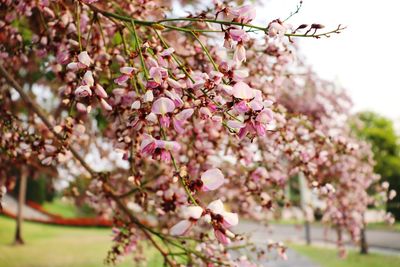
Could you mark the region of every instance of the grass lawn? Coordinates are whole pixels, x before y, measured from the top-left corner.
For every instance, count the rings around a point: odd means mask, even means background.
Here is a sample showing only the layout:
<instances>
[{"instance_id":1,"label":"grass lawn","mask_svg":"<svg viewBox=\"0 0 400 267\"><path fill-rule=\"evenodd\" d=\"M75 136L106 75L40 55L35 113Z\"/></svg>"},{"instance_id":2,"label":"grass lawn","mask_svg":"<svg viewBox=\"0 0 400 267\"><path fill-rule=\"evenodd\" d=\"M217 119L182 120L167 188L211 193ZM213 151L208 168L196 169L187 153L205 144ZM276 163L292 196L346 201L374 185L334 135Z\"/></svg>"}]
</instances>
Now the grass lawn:
<instances>
[{"instance_id":1,"label":"grass lawn","mask_svg":"<svg viewBox=\"0 0 400 267\"><path fill-rule=\"evenodd\" d=\"M43 204L43 208L47 211L53 214L62 216L62 217L66 218L87 217L91 217L92 215L93 214L83 212L73 204L66 201L64 201L60 198L56 198L51 202L46 202Z\"/></svg>"},{"instance_id":2,"label":"grass lawn","mask_svg":"<svg viewBox=\"0 0 400 267\"><path fill-rule=\"evenodd\" d=\"M315 262L321 265L321 267L391 267L400 266L400 256L393 256L389 255L377 254L372 253L368 255L360 255L358 251L350 250L348 252L348 256L346 259L342 259L338 258L337 254L337 250L329 248L324 248L312 246L296 245L292 244L289 247L302 254L308 257Z\"/></svg>"},{"instance_id":3,"label":"grass lawn","mask_svg":"<svg viewBox=\"0 0 400 267\"><path fill-rule=\"evenodd\" d=\"M66 227L60 226L53 226L27 222L23 223L23 236L26 244L22 246L15 246L11 245L13 239L15 227L15 221L0 215L0 267L95 267L102 266L108 250L111 246L111 229ZM148 260L148 266L162 266L162 259L155 250L148 249L146 252ZM126 260L117 267L136 266L128 255Z\"/></svg>"}]
</instances>

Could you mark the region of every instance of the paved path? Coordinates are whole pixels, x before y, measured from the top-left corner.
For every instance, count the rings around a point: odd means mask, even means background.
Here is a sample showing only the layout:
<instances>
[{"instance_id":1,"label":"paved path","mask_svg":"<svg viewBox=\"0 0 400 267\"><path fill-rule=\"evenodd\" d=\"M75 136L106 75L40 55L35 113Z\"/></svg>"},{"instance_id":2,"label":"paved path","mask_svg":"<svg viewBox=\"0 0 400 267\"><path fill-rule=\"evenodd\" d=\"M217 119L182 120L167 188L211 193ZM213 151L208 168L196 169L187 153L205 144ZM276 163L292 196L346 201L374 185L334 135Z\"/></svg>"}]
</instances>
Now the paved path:
<instances>
[{"instance_id":1,"label":"paved path","mask_svg":"<svg viewBox=\"0 0 400 267\"><path fill-rule=\"evenodd\" d=\"M267 227L256 223L243 221L235 228L235 232L239 233L250 234L250 240L254 243L261 247L265 248L268 240L279 241L289 241L288 238L283 238L291 236L283 233L283 234L278 231L273 231ZM262 262L261 261L262 266L271 267L319 267L319 265L311 261L311 260L304 256L291 249L288 249L287 254L289 260L284 260L277 256L276 253L272 252L268 254L268 258Z\"/></svg>"},{"instance_id":2,"label":"paved path","mask_svg":"<svg viewBox=\"0 0 400 267\"><path fill-rule=\"evenodd\" d=\"M305 232L302 225L294 226L296 225L275 225L265 226L244 220L237 229L240 232L253 232L252 238L260 243L264 240L271 239L276 241L305 243ZM367 230L367 241L371 250L379 251L382 252L395 253L400 255L400 232L380 230L371 230ZM312 242L319 244L330 245L335 244L336 238L336 232L332 229L327 231L321 226L311 225L311 236ZM350 237L346 234L344 234L344 241L347 246L355 246L350 240Z\"/></svg>"},{"instance_id":3,"label":"paved path","mask_svg":"<svg viewBox=\"0 0 400 267\"><path fill-rule=\"evenodd\" d=\"M22 210L23 214L23 218L44 221L50 221L50 220L49 216L38 211L26 205L24 205ZM5 195L2 200L3 208L6 211L12 214L17 214L17 202L14 198L7 195Z\"/></svg>"}]
</instances>

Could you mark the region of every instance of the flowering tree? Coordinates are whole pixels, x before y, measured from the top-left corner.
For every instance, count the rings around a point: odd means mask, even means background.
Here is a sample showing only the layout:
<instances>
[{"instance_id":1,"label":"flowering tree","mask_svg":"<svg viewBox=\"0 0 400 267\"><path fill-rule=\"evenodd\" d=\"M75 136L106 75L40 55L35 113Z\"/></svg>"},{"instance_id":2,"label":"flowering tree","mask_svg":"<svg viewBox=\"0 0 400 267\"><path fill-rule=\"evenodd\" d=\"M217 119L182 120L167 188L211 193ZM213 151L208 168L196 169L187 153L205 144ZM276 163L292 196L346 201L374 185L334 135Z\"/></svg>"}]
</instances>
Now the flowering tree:
<instances>
[{"instance_id":1,"label":"flowering tree","mask_svg":"<svg viewBox=\"0 0 400 267\"><path fill-rule=\"evenodd\" d=\"M286 20L277 19L263 26L254 26L255 7L250 5L238 6L215 1L209 9L183 17L175 17L170 1L147 0L129 1L16 1L2 0L0 12L0 72L2 76L1 116L8 119L1 122L1 168L9 164L30 164L39 160L42 165L54 165L65 180L84 175L92 180L85 196L96 210L111 217L115 225L114 244L106 260L113 262L126 253L143 249L143 240L148 240L162 255L167 265L189 264L230 265L248 266L248 258L231 256L233 250L249 244L245 237L235 234L231 228L239 223L239 215L263 221L265 211L286 207L279 204L286 201L283 189L293 175L304 173L310 187L329 203L324 219L340 229L347 229L356 241L363 223L362 215L371 200L365 191L377 177L373 174L369 147L353 139L343 122L346 118L349 101L343 92L337 93L331 83L322 81L304 66L296 56L295 38L322 38L341 31L343 26L326 32L320 24L290 26ZM275 248L285 258L285 247L280 243L270 243L268 249ZM306 74L295 74L303 69Z\"/></svg>"}]
</instances>

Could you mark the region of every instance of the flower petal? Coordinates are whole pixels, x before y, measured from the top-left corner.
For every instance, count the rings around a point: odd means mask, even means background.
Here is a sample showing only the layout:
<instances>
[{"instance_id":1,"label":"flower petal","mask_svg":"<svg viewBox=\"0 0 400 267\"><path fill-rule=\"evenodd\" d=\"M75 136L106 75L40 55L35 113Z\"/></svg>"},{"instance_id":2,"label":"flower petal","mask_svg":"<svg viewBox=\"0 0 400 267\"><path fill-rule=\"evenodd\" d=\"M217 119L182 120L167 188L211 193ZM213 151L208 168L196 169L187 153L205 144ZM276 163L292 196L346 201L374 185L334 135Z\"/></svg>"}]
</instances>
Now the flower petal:
<instances>
[{"instance_id":1,"label":"flower petal","mask_svg":"<svg viewBox=\"0 0 400 267\"><path fill-rule=\"evenodd\" d=\"M174 111L175 107L175 106L174 102L170 99L165 97L161 97L158 99L153 103L152 110L153 113L163 115L167 113Z\"/></svg>"},{"instance_id":2,"label":"flower petal","mask_svg":"<svg viewBox=\"0 0 400 267\"><path fill-rule=\"evenodd\" d=\"M233 87L233 96L240 99L252 99L253 97L253 91L246 83L239 81Z\"/></svg>"},{"instance_id":3,"label":"flower petal","mask_svg":"<svg viewBox=\"0 0 400 267\"><path fill-rule=\"evenodd\" d=\"M203 191L209 191L214 190L220 187L224 182L224 176L222 172L217 168L212 168L214 169L210 169L203 173L201 177L201 181L203 182Z\"/></svg>"},{"instance_id":4,"label":"flower petal","mask_svg":"<svg viewBox=\"0 0 400 267\"><path fill-rule=\"evenodd\" d=\"M173 226L170 230L170 234L174 236L179 236L184 234L189 230L192 225L192 224L190 221L186 220L182 220Z\"/></svg>"},{"instance_id":5,"label":"flower petal","mask_svg":"<svg viewBox=\"0 0 400 267\"><path fill-rule=\"evenodd\" d=\"M189 218L196 219L196 220L200 218L203 212L203 208L199 206L191 206L187 207L183 207L181 211L182 215L185 219L191 219Z\"/></svg>"}]
</instances>

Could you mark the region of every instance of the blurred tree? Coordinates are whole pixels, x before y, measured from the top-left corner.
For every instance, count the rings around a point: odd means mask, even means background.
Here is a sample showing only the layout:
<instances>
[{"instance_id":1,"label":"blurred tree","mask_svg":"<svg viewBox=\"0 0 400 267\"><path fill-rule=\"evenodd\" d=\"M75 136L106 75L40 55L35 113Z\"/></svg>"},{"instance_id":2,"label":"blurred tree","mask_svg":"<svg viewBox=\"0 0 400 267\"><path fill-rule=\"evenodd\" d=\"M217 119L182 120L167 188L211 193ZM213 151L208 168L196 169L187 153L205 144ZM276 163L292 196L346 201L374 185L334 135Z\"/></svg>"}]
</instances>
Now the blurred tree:
<instances>
[{"instance_id":1,"label":"blurred tree","mask_svg":"<svg viewBox=\"0 0 400 267\"><path fill-rule=\"evenodd\" d=\"M382 177L382 181L387 181L390 185L390 189L397 191L397 196L387 202L387 211L391 212L395 216L396 220L400 220L400 148L399 137L396 133L393 123L391 120L373 112L366 111L358 113L352 123L353 128L358 136L363 139L368 141L372 145L372 149L374 154L374 158L376 162L375 168L375 172L380 174Z\"/></svg>"}]
</instances>

